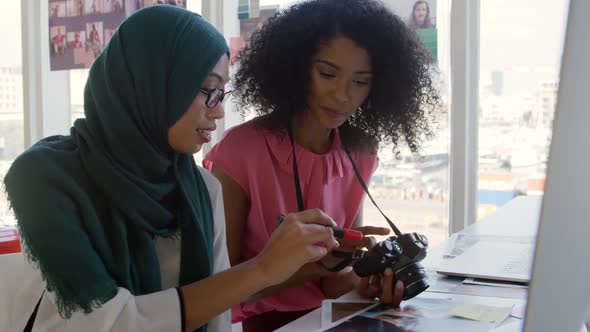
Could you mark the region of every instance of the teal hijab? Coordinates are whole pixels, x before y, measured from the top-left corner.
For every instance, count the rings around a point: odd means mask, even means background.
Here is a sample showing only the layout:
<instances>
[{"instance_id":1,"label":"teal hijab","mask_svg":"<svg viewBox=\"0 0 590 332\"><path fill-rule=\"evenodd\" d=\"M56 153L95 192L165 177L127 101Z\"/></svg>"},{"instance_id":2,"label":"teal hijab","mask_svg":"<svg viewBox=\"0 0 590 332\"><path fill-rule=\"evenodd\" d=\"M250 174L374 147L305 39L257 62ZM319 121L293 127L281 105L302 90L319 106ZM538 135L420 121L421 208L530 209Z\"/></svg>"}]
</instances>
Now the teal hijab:
<instances>
[{"instance_id":1,"label":"teal hijab","mask_svg":"<svg viewBox=\"0 0 590 332\"><path fill-rule=\"evenodd\" d=\"M17 220L28 255L40 268L49 290L55 293L60 314L67 318L76 310L88 312L112 298L121 286L136 296L161 290L160 271L153 238L181 235L181 260L179 286L207 277L212 273L213 221L211 203L206 186L191 155L175 153L167 142L167 129L181 117L191 104L211 70L228 49L224 39L215 29L198 15L173 6L153 6L138 11L125 20L92 65L84 94L85 119L77 119L69 136L53 136L39 142L17 158L5 178L5 187Z\"/></svg>"}]
</instances>

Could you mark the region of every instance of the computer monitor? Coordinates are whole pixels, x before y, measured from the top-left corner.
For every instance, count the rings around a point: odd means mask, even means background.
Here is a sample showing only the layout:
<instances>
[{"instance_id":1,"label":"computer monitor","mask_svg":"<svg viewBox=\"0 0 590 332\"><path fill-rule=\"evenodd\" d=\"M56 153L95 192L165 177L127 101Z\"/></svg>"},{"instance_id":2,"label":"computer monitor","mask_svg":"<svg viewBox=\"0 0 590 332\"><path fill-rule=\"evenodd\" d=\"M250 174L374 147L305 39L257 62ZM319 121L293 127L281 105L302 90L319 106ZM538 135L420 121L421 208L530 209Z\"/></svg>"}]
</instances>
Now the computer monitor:
<instances>
[{"instance_id":1,"label":"computer monitor","mask_svg":"<svg viewBox=\"0 0 590 332\"><path fill-rule=\"evenodd\" d=\"M590 57L590 35L589 30L590 0L571 0L569 10L555 117L547 171L545 192L542 205L532 276L524 326L525 332L554 331L579 331L582 323L589 318L590 308Z\"/></svg>"}]
</instances>

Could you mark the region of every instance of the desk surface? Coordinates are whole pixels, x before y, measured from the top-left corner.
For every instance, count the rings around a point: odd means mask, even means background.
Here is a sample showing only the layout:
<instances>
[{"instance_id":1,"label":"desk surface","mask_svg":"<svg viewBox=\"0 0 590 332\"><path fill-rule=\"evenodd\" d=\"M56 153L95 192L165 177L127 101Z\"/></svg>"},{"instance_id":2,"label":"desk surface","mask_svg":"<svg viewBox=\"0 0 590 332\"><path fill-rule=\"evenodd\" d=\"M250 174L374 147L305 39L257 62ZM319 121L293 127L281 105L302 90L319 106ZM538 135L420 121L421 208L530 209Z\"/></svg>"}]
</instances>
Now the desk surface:
<instances>
[{"instance_id":1,"label":"desk surface","mask_svg":"<svg viewBox=\"0 0 590 332\"><path fill-rule=\"evenodd\" d=\"M462 232L466 234L508 236L522 236L531 237L536 235L542 197L521 196L514 199L489 216L466 228ZM494 296L482 296L457 294L458 287L450 287L450 292L446 292L440 287L430 287L432 288L418 296L425 298L450 298L456 301L498 306L524 305L526 301L526 291L514 291L503 295L499 292L494 292ZM281 332L314 331L321 328L321 307L277 330ZM436 268L442 258L443 248L447 245L446 241L429 251L429 256L424 260L423 264L427 269L432 270ZM522 327L522 320L510 317L495 331L520 331ZM461 284L461 280L445 278L440 276L433 275L434 279L439 279L446 283L452 283ZM358 299L358 295L354 291L341 297L349 300Z\"/></svg>"}]
</instances>

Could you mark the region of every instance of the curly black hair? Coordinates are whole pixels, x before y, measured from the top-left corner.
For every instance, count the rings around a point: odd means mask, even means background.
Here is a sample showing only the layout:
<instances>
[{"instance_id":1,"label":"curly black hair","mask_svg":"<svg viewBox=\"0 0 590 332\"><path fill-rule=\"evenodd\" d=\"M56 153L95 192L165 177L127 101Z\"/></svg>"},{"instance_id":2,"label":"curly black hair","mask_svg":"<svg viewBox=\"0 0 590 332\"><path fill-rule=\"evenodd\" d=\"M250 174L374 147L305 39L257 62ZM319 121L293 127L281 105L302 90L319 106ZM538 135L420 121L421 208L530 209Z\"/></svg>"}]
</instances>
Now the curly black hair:
<instances>
[{"instance_id":1,"label":"curly black hair","mask_svg":"<svg viewBox=\"0 0 590 332\"><path fill-rule=\"evenodd\" d=\"M370 147L373 152L380 141L393 142L393 149L399 151L398 144L403 138L412 152L417 153L423 139L432 135L431 125L435 112L440 109L440 96L433 80L432 56L422 45L416 33L380 2L373 0L311 0L298 3L283 11L279 11L266 22L261 29L253 34L249 44L237 55L240 65L234 80L235 93L240 103L240 109L245 113L247 105L254 106L263 126L268 129L286 129L295 113L304 111L310 84L312 58L322 44L337 36L346 36L368 52L373 70L372 88L362 111L356 112L339 128L343 144L347 148L352 150Z\"/></svg>"}]
</instances>

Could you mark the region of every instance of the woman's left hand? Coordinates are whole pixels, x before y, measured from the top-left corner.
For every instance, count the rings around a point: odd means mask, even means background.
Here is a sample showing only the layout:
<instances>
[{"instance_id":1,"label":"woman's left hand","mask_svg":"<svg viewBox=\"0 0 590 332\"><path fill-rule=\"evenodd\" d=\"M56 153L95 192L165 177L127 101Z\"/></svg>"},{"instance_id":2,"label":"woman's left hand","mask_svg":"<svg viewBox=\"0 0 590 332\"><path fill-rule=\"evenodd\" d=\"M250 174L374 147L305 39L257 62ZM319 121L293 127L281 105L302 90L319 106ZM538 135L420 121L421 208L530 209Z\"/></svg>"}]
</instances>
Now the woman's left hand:
<instances>
[{"instance_id":1,"label":"woman's left hand","mask_svg":"<svg viewBox=\"0 0 590 332\"><path fill-rule=\"evenodd\" d=\"M393 282L393 272L390 268L386 268L382 275L374 275L357 279L355 286L358 293L362 296L371 299L378 298L384 303L393 305L397 307L401 302L403 298L404 287L403 282L399 281L394 285ZM389 229L380 227L365 226L357 228L365 235L385 235L389 234ZM369 236L365 236L363 240L363 246L369 250L371 250L376 244L375 239Z\"/></svg>"},{"instance_id":2,"label":"woman's left hand","mask_svg":"<svg viewBox=\"0 0 590 332\"><path fill-rule=\"evenodd\" d=\"M373 275L368 277L360 278L356 284L356 291L362 296L371 299L379 298L383 303L392 305L398 307L403 298L404 288L403 282L399 280L393 286L393 273L392 269L388 267L385 270L382 275Z\"/></svg>"},{"instance_id":3,"label":"woman's left hand","mask_svg":"<svg viewBox=\"0 0 590 332\"><path fill-rule=\"evenodd\" d=\"M353 290L358 283L359 277L353 271L351 265L355 262L351 262L339 272L330 272L325 268L332 268L343 262L342 257L335 257L329 254L317 262L323 266L322 271L321 288L327 298L336 298ZM369 250L375 246L376 240L370 235L383 236L389 234L389 229L381 227L367 226L351 228L363 232L363 239L360 241L350 241L338 239L340 245L336 250L342 252L347 252L352 253L357 250L365 248Z\"/></svg>"}]
</instances>

